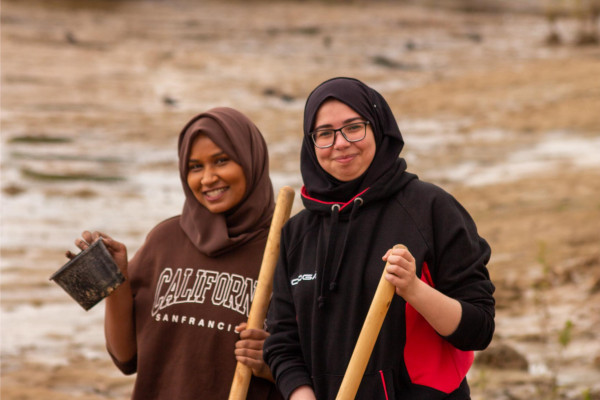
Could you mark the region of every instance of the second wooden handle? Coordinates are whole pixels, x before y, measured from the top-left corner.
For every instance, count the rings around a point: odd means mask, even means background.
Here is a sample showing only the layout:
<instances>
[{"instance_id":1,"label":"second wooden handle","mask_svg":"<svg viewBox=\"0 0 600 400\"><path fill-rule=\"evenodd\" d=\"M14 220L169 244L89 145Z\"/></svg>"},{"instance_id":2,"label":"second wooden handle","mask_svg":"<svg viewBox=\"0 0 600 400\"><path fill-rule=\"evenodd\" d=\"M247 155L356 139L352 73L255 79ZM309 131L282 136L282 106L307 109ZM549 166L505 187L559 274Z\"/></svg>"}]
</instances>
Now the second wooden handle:
<instances>
[{"instance_id":1,"label":"second wooden handle","mask_svg":"<svg viewBox=\"0 0 600 400\"><path fill-rule=\"evenodd\" d=\"M380 330L392 300L395 291L395 287L385 279L385 271L389 263L386 263L377 288L365 320L358 339L336 398L336 400L354 400L376 341ZM407 247L399 244L393 247L394 249Z\"/></svg>"},{"instance_id":2,"label":"second wooden handle","mask_svg":"<svg viewBox=\"0 0 600 400\"><path fill-rule=\"evenodd\" d=\"M249 314L247 325L247 329L262 329L266 315L272 292L274 271L279 254L281 230L286 221L289 219L294 198L294 191L291 187L285 186L280 189L277 199L260 270L257 285ZM252 374L252 370L238 361L229 395L229 400L242 400L246 399L248 389Z\"/></svg>"}]
</instances>

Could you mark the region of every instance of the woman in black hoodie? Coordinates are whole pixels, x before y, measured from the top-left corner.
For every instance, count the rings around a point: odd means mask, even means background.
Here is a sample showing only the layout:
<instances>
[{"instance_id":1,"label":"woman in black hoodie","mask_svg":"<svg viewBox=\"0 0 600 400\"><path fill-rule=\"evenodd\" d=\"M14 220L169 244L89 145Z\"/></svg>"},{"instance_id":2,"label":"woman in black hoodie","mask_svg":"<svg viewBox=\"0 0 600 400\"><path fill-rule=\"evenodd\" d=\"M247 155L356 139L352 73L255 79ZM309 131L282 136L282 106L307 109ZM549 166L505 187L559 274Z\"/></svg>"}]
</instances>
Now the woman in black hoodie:
<instances>
[{"instance_id":1,"label":"woman in black hoodie","mask_svg":"<svg viewBox=\"0 0 600 400\"><path fill-rule=\"evenodd\" d=\"M470 399L469 389L465 376L473 360L473 351L484 349L490 343L494 330L494 288L486 268L491 248L478 234L475 224L467 212L450 194L406 171L406 161L399 156L404 143L396 121L387 103L377 91L352 78L334 78L319 85L308 98L305 109L301 168L304 184L301 192L305 209L291 219L283 229L280 257L276 271L273 296L267 322L271 336L265 341L264 356L284 396L293 399L333 399L337 393L386 261L390 263L385 277L397 288L357 393L357 399ZM390 250L396 244L404 244L408 250Z\"/></svg>"}]
</instances>

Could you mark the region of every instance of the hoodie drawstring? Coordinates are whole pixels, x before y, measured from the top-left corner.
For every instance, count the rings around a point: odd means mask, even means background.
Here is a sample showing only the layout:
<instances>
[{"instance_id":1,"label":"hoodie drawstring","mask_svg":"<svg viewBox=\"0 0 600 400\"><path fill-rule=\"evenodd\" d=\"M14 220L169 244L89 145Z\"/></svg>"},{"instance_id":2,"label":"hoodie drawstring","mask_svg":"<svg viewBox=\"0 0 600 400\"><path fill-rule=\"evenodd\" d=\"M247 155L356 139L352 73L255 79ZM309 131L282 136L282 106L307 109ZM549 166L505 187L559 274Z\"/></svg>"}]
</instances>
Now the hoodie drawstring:
<instances>
[{"instance_id":1,"label":"hoodie drawstring","mask_svg":"<svg viewBox=\"0 0 600 400\"><path fill-rule=\"evenodd\" d=\"M345 253L345 250L352 222L357 212L359 207L362 206L363 202L362 198L358 197L354 199L354 204L350 214L348 225L344 238L342 248L334 274L329 286L330 291L335 291L337 288L337 280L342 262L343 257Z\"/></svg>"},{"instance_id":2,"label":"hoodie drawstring","mask_svg":"<svg viewBox=\"0 0 600 400\"><path fill-rule=\"evenodd\" d=\"M320 294L318 298L318 307L321 308L324 306L326 299L325 295L327 278L324 271L328 271L333 260L337 235L337 231L339 220L340 205L335 203L332 207L332 217L329 241L325 258L325 262L321 268L322 276L320 288ZM329 282L328 287L329 291L335 291L337 288L337 279L340 271L345 250L352 224L352 222L360 206L362 206L363 202L362 198L356 197L353 202L354 203L350 214L348 224L342 244L342 248L334 272L332 279Z\"/></svg>"},{"instance_id":3,"label":"hoodie drawstring","mask_svg":"<svg viewBox=\"0 0 600 400\"><path fill-rule=\"evenodd\" d=\"M318 307L321 308L324 306L325 300L325 283L327 280L325 273L328 269L327 266L330 265L333 255L335 247L335 239L337 236L337 228L338 228L340 205L335 203L331 208L331 224L328 244L325 256L325 262L321 266L321 276L320 293L318 299Z\"/></svg>"}]
</instances>

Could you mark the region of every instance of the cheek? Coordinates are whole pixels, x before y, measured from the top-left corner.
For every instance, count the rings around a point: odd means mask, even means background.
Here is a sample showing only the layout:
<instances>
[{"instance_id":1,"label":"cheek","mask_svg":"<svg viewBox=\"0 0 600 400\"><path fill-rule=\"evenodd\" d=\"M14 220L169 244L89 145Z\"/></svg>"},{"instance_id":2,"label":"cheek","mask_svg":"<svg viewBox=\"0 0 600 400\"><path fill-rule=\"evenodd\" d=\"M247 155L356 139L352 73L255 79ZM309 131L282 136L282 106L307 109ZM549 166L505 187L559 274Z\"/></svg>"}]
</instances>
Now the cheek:
<instances>
[{"instance_id":1,"label":"cheek","mask_svg":"<svg viewBox=\"0 0 600 400\"><path fill-rule=\"evenodd\" d=\"M367 169L369 167L372 162L374 158L375 154L375 149L376 151L375 145L370 146L364 150L365 157L365 161L367 165Z\"/></svg>"},{"instance_id":2,"label":"cheek","mask_svg":"<svg viewBox=\"0 0 600 400\"><path fill-rule=\"evenodd\" d=\"M327 162L327 158L331 150L327 149L320 149L316 148L315 151L316 157L319 164L324 169Z\"/></svg>"},{"instance_id":3,"label":"cheek","mask_svg":"<svg viewBox=\"0 0 600 400\"><path fill-rule=\"evenodd\" d=\"M362 144L362 149L363 153L365 156L365 161L366 161L368 165L370 165L374 158L376 150L376 145L374 137L372 132L368 132L367 136L363 142L358 142L359 145Z\"/></svg>"},{"instance_id":4,"label":"cheek","mask_svg":"<svg viewBox=\"0 0 600 400\"><path fill-rule=\"evenodd\" d=\"M190 173L188 173L187 178L187 183L190 188L190 189L194 190L197 185L198 185L198 181L199 179L198 174Z\"/></svg>"},{"instance_id":5,"label":"cheek","mask_svg":"<svg viewBox=\"0 0 600 400\"><path fill-rule=\"evenodd\" d=\"M186 182L187 180L187 185L191 188L193 188L194 184L193 186L193 179L194 181L192 174L189 174L189 172L187 178Z\"/></svg>"}]
</instances>

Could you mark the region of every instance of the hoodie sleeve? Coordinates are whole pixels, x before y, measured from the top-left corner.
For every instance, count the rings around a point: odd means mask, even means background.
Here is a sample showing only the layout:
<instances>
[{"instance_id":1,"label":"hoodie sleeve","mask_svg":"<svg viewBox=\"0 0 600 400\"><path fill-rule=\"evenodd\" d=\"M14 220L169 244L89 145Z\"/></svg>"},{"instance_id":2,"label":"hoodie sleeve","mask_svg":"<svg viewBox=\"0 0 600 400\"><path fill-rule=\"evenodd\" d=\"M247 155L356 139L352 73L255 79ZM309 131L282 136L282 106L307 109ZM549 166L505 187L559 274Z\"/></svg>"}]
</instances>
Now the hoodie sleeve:
<instances>
[{"instance_id":1,"label":"hoodie sleeve","mask_svg":"<svg viewBox=\"0 0 600 400\"><path fill-rule=\"evenodd\" d=\"M280 256L276 267L273 286L273 293L267 318L267 329L270 335L265 341L263 349L264 360L269 365L278 387L286 400L295 389L303 385L312 386L312 381L302 353L296 318L296 312L289 284L285 241L285 228L282 234Z\"/></svg>"},{"instance_id":2,"label":"hoodie sleeve","mask_svg":"<svg viewBox=\"0 0 600 400\"><path fill-rule=\"evenodd\" d=\"M432 207L434 263L433 278L436 289L460 302L462 306L462 318L455 332L444 338L458 349L465 350L481 350L487 347L491 340L495 329L495 302L493 295L495 288L490 279L486 265L490 259L491 249L487 242L479 236L475 223L468 213L451 195L442 191L441 195L435 197Z\"/></svg>"}]
</instances>

